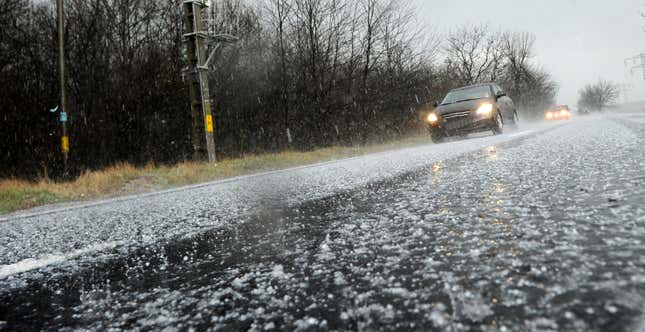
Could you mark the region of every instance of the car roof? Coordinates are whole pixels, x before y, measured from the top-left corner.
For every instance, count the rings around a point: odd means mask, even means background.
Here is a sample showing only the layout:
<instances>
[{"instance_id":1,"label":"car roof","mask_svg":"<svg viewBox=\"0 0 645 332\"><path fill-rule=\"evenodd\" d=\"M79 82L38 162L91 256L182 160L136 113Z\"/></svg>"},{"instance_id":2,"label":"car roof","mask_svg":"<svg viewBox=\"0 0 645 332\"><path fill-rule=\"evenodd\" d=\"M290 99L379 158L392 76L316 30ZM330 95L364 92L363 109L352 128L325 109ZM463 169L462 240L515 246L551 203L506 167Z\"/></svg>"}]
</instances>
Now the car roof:
<instances>
[{"instance_id":1,"label":"car roof","mask_svg":"<svg viewBox=\"0 0 645 332\"><path fill-rule=\"evenodd\" d=\"M495 85L495 83L479 83L481 84L476 84L462 87L451 90L452 91L456 91L465 90L473 88L489 86L488 87Z\"/></svg>"}]
</instances>

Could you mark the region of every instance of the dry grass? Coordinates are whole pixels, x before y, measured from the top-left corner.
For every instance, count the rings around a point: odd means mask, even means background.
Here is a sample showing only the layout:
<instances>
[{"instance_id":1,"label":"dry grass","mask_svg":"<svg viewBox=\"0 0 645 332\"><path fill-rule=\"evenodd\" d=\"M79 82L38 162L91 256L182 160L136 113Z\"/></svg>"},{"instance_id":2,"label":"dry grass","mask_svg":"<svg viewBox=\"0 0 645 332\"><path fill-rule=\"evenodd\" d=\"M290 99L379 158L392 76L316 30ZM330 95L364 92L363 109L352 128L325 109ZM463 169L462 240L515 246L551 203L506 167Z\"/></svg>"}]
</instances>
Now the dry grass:
<instances>
[{"instance_id":1,"label":"dry grass","mask_svg":"<svg viewBox=\"0 0 645 332\"><path fill-rule=\"evenodd\" d=\"M206 163L192 162L181 163L173 166L158 166L150 165L140 168L127 164L118 164L104 170L87 172L71 182L53 182L46 180L31 182L12 179L0 180L0 214L54 203L102 198L153 191L261 172L317 163L327 161L423 144L429 141L426 136L419 136L391 143L357 147L335 147L320 149L308 152L298 152L292 151L272 154L252 155L241 158L224 160L215 165Z\"/></svg>"},{"instance_id":2,"label":"dry grass","mask_svg":"<svg viewBox=\"0 0 645 332\"><path fill-rule=\"evenodd\" d=\"M0 214L21 209L25 209L47 204L69 201L105 197L114 193L128 182L134 179L141 174L151 170L147 167L138 169L128 164L119 164L100 171L85 172L75 180L71 182L54 182L47 180L40 180L38 183L12 179L0 180Z\"/></svg>"}]
</instances>

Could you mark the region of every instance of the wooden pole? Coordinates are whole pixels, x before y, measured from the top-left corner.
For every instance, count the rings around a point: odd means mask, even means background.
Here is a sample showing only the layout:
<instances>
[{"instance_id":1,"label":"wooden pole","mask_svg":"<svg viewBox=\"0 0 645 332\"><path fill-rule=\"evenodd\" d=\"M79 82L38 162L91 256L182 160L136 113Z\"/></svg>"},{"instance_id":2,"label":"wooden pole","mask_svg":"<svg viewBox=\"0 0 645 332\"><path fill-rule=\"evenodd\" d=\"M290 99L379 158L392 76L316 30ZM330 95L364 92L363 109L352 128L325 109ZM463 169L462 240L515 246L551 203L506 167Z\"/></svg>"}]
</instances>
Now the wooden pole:
<instances>
[{"instance_id":1,"label":"wooden pole","mask_svg":"<svg viewBox=\"0 0 645 332\"><path fill-rule=\"evenodd\" d=\"M184 1L184 21L186 32L185 36L187 43L187 53L190 72L188 79L189 83L189 90L191 101L191 109L193 121L192 132L194 155L196 159L201 159L205 151L211 164L217 161L215 149L214 132L214 121L211 106L209 82L208 81L208 69L206 66L207 57L206 52L206 43L207 33L204 28L204 24L202 16L202 10L207 6L203 1L193 0ZM200 137L204 137L203 141Z\"/></svg>"},{"instance_id":2,"label":"wooden pole","mask_svg":"<svg viewBox=\"0 0 645 332\"><path fill-rule=\"evenodd\" d=\"M60 108L61 116L61 129L62 133L61 138L61 151L63 155L65 177L68 173L68 161L70 150L70 144L67 129L67 101L66 92L65 69L64 33L64 0L57 0L58 25L59 55L60 94L61 102Z\"/></svg>"}]
</instances>

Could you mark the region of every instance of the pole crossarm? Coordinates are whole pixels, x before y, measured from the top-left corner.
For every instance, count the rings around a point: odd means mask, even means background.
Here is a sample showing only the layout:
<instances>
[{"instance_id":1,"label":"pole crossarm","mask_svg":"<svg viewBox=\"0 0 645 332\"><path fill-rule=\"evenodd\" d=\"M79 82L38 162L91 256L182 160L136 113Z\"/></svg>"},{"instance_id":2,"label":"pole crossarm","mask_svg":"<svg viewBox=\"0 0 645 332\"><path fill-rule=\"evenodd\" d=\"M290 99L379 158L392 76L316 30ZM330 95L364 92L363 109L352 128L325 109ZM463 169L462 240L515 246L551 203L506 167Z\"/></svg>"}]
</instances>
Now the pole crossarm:
<instances>
[{"instance_id":1,"label":"pole crossarm","mask_svg":"<svg viewBox=\"0 0 645 332\"><path fill-rule=\"evenodd\" d=\"M239 39L238 37L228 34L221 34L208 37L207 42L211 45L212 49L204 65L204 66L199 67L199 69L208 70L211 64L221 49L223 44L228 43L236 43Z\"/></svg>"},{"instance_id":2,"label":"pole crossarm","mask_svg":"<svg viewBox=\"0 0 645 332\"><path fill-rule=\"evenodd\" d=\"M205 31L199 31L197 32L193 32L187 33L183 35L184 38L197 37L205 39L207 39L209 38L209 34Z\"/></svg>"},{"instance_id":3,"label":"pole crossarm","mask_svg":"<svg viewBox=\"0 0 645 332\"><path fill-rule=\"evenodd\" d=\"M209 7L209 5L210 1L204 0L184 0L183 3L184 4L194 4L206 8L204 7Z\"/></svg>"}]
</instances>

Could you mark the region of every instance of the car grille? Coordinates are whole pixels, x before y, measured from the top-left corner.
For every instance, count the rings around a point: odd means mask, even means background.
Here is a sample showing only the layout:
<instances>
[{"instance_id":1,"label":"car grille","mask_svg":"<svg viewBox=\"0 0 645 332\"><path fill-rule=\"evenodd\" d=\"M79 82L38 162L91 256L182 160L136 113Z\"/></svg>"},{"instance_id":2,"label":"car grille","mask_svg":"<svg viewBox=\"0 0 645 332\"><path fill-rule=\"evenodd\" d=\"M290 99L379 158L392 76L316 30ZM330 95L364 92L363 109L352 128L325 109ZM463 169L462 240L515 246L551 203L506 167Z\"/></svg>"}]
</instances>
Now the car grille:
<instances>
[{"instance_id":1,"label":"car grille","mask_svg":"<svg viewBox=\"0 0 645 332\"><path fill-rule=\"evenodd\" d=\"M471 123L470 115L470 111L462 111L460 112L456 112L443 115L444 121L444 128L448 130L454 130L469 126Z\"/></svg>"},{"instance_id":2,"label":"car grille","mask_svg":"<svg viewBox=\"0 0 645 332\"><path fill-rule=\"evenodd\" d=\"M443 118L447 120L455 119L460 118L467 117L470 115L470 111L463 111L459 112L456 112L443 115Z\"/></svg>"}]
</instances>

